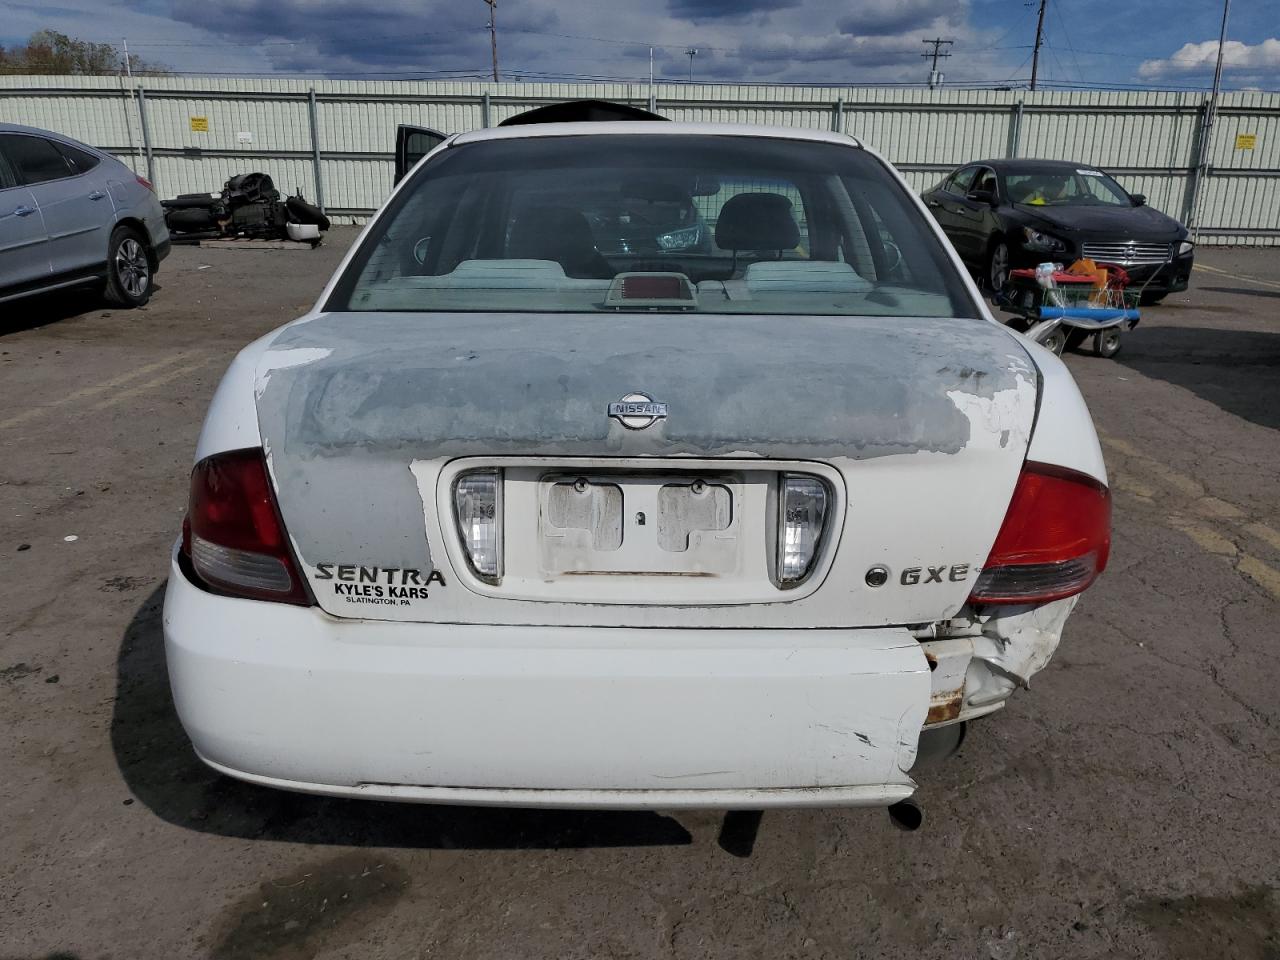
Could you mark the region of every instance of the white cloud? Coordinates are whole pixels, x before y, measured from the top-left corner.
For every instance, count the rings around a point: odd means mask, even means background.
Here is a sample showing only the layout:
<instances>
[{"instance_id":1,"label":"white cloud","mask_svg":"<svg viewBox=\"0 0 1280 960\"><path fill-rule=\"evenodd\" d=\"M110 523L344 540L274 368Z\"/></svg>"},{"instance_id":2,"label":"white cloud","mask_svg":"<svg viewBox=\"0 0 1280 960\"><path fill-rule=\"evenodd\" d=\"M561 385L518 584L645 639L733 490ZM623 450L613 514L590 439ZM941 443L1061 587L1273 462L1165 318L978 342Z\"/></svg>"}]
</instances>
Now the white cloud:
<instances>
[{"instance_id":1,"label":"white cloud","mask_svg":"<svg viewBox=\"0 0 1280 960\"><path fill-rule=\"evenodd\" d=\"M1219 42L1211 40L1198 43L1186 43L1169 58L1145 60L1138 68L1138 75L1145 79L1159 79L1211 72L1215 69ZM1253 76L1270 73L1280 73L1280 39L1270 38L1252 45L1238 41L1228 41L1223 44L1224 70L1231 70Z\"/></svg>"}]
</instances>

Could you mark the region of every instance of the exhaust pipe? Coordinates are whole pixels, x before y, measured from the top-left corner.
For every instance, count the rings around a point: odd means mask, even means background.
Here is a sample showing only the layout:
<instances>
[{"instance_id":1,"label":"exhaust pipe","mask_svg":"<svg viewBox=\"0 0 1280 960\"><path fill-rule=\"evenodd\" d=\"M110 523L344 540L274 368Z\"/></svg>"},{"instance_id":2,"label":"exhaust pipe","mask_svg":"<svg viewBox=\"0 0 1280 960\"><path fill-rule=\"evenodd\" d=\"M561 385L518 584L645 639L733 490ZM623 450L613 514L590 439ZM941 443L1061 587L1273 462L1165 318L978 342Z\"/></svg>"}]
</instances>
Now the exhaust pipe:
<instances>
[{"instance_id":1,"label":"exhaust pipe","mask_svg":"<svg viewBox=\"0 0 1280 960\"><path fill-rule=\"evenodd\" d=\"M887 809L889 817L894 826L906 832L913 832L921 827L924 819L922 809L914 799L908 798L890 805Z\"/></svg>"}]
</instances>

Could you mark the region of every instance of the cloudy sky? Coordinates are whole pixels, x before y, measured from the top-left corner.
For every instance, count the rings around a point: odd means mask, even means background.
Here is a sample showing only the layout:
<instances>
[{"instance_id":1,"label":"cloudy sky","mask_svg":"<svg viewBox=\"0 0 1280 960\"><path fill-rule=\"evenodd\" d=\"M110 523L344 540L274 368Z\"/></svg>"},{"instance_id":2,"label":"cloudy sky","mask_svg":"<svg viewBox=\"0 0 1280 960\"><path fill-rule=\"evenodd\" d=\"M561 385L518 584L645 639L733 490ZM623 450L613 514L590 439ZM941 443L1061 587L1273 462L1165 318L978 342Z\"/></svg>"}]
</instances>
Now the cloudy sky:
<instances>
[{"instance_id":1,"label":"cloudy sky","mask_svg":"<svg viewBox=\"0 0 1280 960\"><path fill-rule=\"evenodd\" d=\"M657 76L682 79L689 75L688 47L698 49L692 63L694 80L843 84L920 82L927 77L923 38L941 37L955 40L943 68L949 82L993 84L1028 78L1037 7L1021 0L498 0L499 55L504 79L563 77L642 79L648 76L649 45L654 45ZM488 5L478 0L10 0L0 33L0 44L13 45L44 26L91 40L117 42L127 36L131 51L183 73L265 73L379 77L482 76L489 68ZM1217 0L1050 0L1040 77L1052 83L1203 87L1211 82L1221 13ZM1227 49L1227 86L1280 90L1280 23L1276 0L1234 0Z\"/></svg>"}]
</instances>

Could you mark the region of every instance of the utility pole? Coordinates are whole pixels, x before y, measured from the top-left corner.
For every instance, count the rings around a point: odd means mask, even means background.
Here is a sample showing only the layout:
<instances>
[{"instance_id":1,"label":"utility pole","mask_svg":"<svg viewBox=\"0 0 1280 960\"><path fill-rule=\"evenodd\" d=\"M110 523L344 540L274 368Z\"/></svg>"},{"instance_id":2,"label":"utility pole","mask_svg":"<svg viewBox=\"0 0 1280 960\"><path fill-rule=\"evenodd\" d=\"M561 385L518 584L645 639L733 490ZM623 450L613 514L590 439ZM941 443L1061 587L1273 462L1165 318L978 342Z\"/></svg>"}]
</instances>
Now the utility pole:
<instances>
[{"instance_id":1,"label":"utility pole","mask_svg":"<svg viewBox=\"0 0 1280 960\"><path fill-rule=\"evenodd\" d=\"M136 172L136 154L133 133L132 114L130 108L130 101L132 93L126 93L125 82L125 76L128 76L128 87L130 92L133 88L133 82L130 59L127 44L127 38L122 37L124 73L120 78L122 98L122 105L129 144L129 150L130 164Z\"/></svg>"},{"instance_id":2,"label":"utility pole","mask_svg":"<svg viewBox=\"0 0 1280 960\"><path fill-rule=\"evenodd\" d=\"M1216 63L1212 92L1212 97L1215 109L1220 90L1224 61L1224 51L1228 21L1229 16L1230 0L1224 0L1224 5Z\"/></svg>"},{"instance_id":3,"label":"utility pole","mask_svg":"<svg viewBox=\"0 0 1280 960\"><path fill-rule=\"evenodd\" d=\"M1216 118L1224 61L1224 52L1230 5L1230 0L1224 0L1223 12L1213 85L1209 103L1206 107L1199 145L1197 165L1193 182L1193 195L1191 213L1191 223L1193 234L1193 240L1198 240L1200 228L1200 215L1202 185L1209 172L1209 159L1213 126Z\"/></svg>"},{"instance_id":4,"label":"utility pole","mask_svg":"<svg viewBox=\"0 0 1280 960\"><path fill-rule=\"evenodd\" d=\"M492 69L492 75L495 82L499 81L498 62L498 53L496 33L496 0L483 0L490 8L489 21L488 26L491 37Z\"/></svg>"},{"instance_id":5,"label":"utility pole","mask_svg":"<svg viewBox=\"0 0 1280 960\"><path fill-rule=\"evenodd\" d=\"M927 59L932 58L932 66L929 79L929 89L934 89L941 85L944 76L938 72L938 60L952 55L948 52L940 52L943 45L950 46L955 42L949 39L935 38L931 40L925 38L922 43L933 45L933 50L920 55Z\"/></svg>"},{"instance_id":6,"label":"utility pole","mask_svg":"<svg viewBox=\"0 0 1280 960\"><path fill-rule=\"evenodd\" d=\"M1039 11L1033 55L1032 70L1030 81L1030 89L1034 92L1037 88L1038 66L1040 51L1043 41L1043 29L1046 7L1048 0L1039 0Z\"/></svg>"},{"instance_id":7,"label":"utility pole","mask_svg":"<svg viewBox=\"0 0 1280 960\"><path fill-rule=\"evenodd\" d=\"M690 83L692 80L693 58L697 55L698 51L696 48L689 47L685 52L689 59L689 66L688 79Z\"/></svg>"}]
</instances>

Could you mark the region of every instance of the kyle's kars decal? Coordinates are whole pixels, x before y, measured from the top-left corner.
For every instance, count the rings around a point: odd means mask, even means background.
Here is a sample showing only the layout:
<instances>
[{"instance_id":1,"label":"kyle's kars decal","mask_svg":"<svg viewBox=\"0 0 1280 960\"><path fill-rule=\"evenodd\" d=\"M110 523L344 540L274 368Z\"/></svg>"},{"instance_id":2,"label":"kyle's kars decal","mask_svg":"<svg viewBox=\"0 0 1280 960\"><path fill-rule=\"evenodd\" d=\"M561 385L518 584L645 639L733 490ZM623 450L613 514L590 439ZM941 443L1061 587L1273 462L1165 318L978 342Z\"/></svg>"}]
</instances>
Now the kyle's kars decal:
<instances>
[{"instance_id":1,"label":"kyle's kars decal","mask_svg":"<svg viewBox=\"0 0 1280 960\"><path fill-rule=\"evenodd\" d=\"M429 599L429 585L447 586L441 571L433 570L425 574L418 569L323 563L316 566L316 581L332 581L333 593L348 603L360 604L409 605L411 601Z\"/></svg>"}]
</instances>

